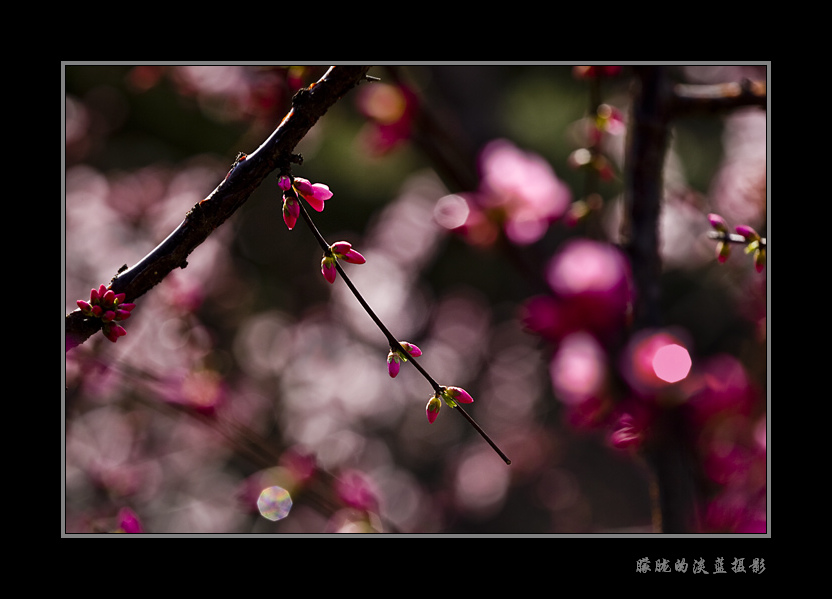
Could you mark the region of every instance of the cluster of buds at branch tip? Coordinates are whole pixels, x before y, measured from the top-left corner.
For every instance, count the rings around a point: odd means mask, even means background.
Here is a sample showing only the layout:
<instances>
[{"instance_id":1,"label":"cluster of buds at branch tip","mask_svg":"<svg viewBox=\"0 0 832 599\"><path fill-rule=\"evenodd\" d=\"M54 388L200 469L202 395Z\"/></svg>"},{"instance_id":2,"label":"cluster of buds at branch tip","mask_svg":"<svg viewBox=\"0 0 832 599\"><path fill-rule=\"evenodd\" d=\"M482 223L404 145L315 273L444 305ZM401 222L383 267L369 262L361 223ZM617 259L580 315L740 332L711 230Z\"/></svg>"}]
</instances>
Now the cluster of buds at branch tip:
<instances>
[{"instance_id":1,"label":"cluster of buds at branch tip","mask_svg":"<svg viewBox=\"0 0 832 599\"><path fill-rule=\"evenodd\" d=\"M323 258L321 264L321 271L326 280L331 283L334 283L337 274L337 270L335 265L338 259L342 259L349 263L362 264L366 262L365 258L358 252L354 250L349 242L344 241L340 241L331 245L328 252Z\"/></svg>"},{"instance_id":2,"label":"cluster of buds at branch tip","mask_svg":"<svg viewBox=\"0 0 832 599\"><path fill-rule=\"evenodd\" d=\"M717 214L712 213L708 215L708 219L713 229L712 237L717 240L716 254L718 262L723 263L729 258L732 243L745 244L745 254L753 254L756 272L761 272L765 269L766 257L766 240L759 235L753 228L747 225L739 225L735 227L736 234L731 234L724 218Z\"/></svg>"},{"instance_id":3,"label":"cluster of buds at branch tip","mask_svg":"<svg viewBox=\"0 0 832 599\"><path fill-rule=\"evenodd\" d=\"M103 322L102 332L111 342L116 342L118 338L126 334L125 329L117 323L125 320L130 317L135 304L131 303L125 303L125 293L117 294L102 284L98 289L93 288L90 293L90 301L77 300L77 305L84 315L99 319Z\"/></svg>"},{"instance_id":4,"label":"cluster of buds at branch tip","mask_svg":"<svg viewBox=\"0 0 832 599\"><path fill-rule=\"evenodd\" d=\"M390 377L395 378L398 374L400 370L400 364L407 361L408 357L417 357L421 356L422 352L417 346L407 342L399 342L399 345L408 353L404 353L397 347L392 347L387 357L388 369Z\"/></svg>"},{"instance_id":5,"label":"cluster of buds at branch tip","mask_svg":"<svg viewBox=\"0 0 832 599\"><path fill-rule=\"evenodd\" d=\"M322 212L325 206L324 202L332 197L333 193L326 184L318 183L312 183L306 179L298 177L293 178L287 175L283 175L278 178L278 183L283 192L283 211L284 221L290 230L294 228L301 209L298 204L298 196L302 197L316 212Z\"/></svg>"},{"instance_id":6,"label":"cluster of buds at branch tip","mask_svg":"<svg viewBox=\"0 0 832 599\"><path fill-rule=\"evenodd\" d=\"M450 408L456 408L459 403L473 403L473 399L470 394L463 389L458 387L450 386L452 387L443 387L441 391L434 394L429 400L426 407L426 413L429 423L433 423L436 419L440 410L443 400Z\"/></svg>"}]
</instances>

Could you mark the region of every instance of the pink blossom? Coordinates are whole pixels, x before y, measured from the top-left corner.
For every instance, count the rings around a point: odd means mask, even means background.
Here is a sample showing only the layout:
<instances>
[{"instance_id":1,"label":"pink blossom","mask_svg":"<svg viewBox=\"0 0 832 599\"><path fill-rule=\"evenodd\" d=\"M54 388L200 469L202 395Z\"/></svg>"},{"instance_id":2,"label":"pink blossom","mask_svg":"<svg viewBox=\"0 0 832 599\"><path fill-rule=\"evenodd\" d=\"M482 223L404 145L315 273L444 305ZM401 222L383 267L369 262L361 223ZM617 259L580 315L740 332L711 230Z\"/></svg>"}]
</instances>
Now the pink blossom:
<instances>
[{"instance_id":1,"label":"pink blossom","mask_svg":"<svg viewBox=\"0 0 832 599\"><path fill-rule=\"evenodd\" d=\"M570 190L555 174L551 166L539 155L523 151L507 140L496 140L486 145L480 156L481 182L478 198L482 208L501 223L506 234L512 242L525 245L539 240L547 230L550 223L564 215L572 200Z\"/></svg>"},{"instance_id":2,"label":"pink blossom","mask_svg":"<svg viewBox=\"0 0 832 599\"><path fill-rule=\"evenodd\" d=\"M118 516L119 520L119 526L116 532L136 534L145 532L141 523L135 512L129 508L122 508L119 512Z\"/></svg>"},{"instance_id":3,"label":"pink blossom","mask_svg":"<svg viewBox=\"0 0 832 599\"><path fill-rule=\"evenodd\" d=\"M312 208L318 212L324 211L324 201L330 199L333 195L328 186L321 183L312 184L309 180L298 177L293 178L293 186L296 192L307 201Z\"/></svg>"},{"instance_id":4,"label":"pink blossom","mask_svg":"<svg viewBox=\"0 0 832 599\"><path fill-rule=\"evenodd\" d=\"M587 239L575 239L564 244L550 261L546 273L547 279L558 300L559 309L567 311L569 327L573 330L583 329L602 336L615 333L626 320L631 300L630 275L629 264L622 252L612 245Z\"/></svg>"},{"instance_id":5,"label":"pink blossom","mask_svg":"<svg viewBox=\"0 0 832 599\"><path fill-rule=\"evenodd\" d=\"M340 259L343 259L348 262L356 264L362 264L366 262L365 258L360 253L353 249L350 243L345 241L340 241L331 245L330 248L335 256Z\"/></svg>"}]
</instances>

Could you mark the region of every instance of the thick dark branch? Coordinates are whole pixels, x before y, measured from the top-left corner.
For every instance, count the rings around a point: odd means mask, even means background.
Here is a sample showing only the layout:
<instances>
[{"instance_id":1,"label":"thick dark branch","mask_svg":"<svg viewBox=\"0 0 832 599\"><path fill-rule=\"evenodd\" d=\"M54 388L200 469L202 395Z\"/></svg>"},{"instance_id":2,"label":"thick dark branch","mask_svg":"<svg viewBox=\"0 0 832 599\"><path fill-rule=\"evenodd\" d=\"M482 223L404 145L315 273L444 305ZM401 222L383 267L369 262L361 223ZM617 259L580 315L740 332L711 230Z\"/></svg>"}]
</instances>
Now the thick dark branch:
<instances>
[{"instance_id":1,"label":"thick dark branch","mask_svg":"<svg viewBox=\"0 0 832 599\"><path fill-rule=\"evenodd\" d=\"M622 232L625 247L631 262L636 293L633 312L635 328L660 326L660 291L659 280L661 272L660 243L658 226L663 192L663 173L669 138L669 106L671 97L669 83L664 67L639 67L635 69L637 77L637 88L634 93L631 124L627 150L628 176L625 189L626 217L625 228Z\"/></svg>"},{"instance_id":2,"label":"thick dark branch","mask_svg":"<svg viewBox=\"0 0 832 599\"><path fill-rule=\"evenodd\" d=\"M730 83L706 85L677 84L673 90L672 105L671 110L674 117L690 116L701 114L718 114L744 107L752 107L767 108L767 86L765 81L761 81L745 79L738 83Z\"/></svg>"},{"instance_id":3,"label":"thick dark branch","mask_svg":"<svg viewBox=\"0 0 832 599\"><path fill-rule=\"evenodd\" d=\"M238 165L230 176L219 184L209 196L197 204L188 212L180 225L163 241L137 264L114 277L110 286L116 293L125 293L128 301L133 301L151 289L173 270L187 265L187 256L243 204L268 175L278 167L289 162L296 146L329 108L365 77L370 66L341 66L330 68L319 81L298 92L293 99L293 107L270 137L254 152ZM83 342L100 328L100 320L86 318L79 309L66 315L65 325L67 350Z\"/></svg>"},{"instance_id":4,"label":"thick dark branch","mask_svg":"<svg viewBox=\"0 0 832 599\"><path fill-rule=\"evenodd\" d=\"M637 88L634 93L628 155L628 177L625 194L627 209L628 227L624 232L624 246L630 258L635 292L633 311L633 324L636 330L661 326L661 266L659 230L658 226L663 193L663 173L668 144L671 114L672 92L664 67L637 67L635 71L637 78ZM685 438L679 415L674 408L662 412L654 425L653 441L645 450L656 477L662 533L688 533L697 531L698 499L694 462L689 439Z\"/></svg>"}]
</instances>

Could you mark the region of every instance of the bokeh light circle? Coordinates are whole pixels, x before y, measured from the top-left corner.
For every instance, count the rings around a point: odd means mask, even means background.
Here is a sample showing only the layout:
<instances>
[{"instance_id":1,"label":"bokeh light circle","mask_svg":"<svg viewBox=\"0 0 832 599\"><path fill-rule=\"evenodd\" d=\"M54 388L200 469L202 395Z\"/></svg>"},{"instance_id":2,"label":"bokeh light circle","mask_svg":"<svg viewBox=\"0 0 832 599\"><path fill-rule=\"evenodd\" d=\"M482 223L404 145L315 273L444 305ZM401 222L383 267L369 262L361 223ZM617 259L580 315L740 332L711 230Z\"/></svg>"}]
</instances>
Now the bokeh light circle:
<instances>
[{"instance_id":1,"label":"bokeh light circle","mask_svg":"<svg viewBox=\"0 0 832 599\"><path fill-rule=\"evenodd\" d=\"M263 490L260 494L257 501L257 506L259 511L262 516L272 521L278 521L288 516L293 504L291 497L288 491L281 487L277 486L272 486Z\"/></svg>"},{"instance_id":2,"label":"bokeh light circle","mask_svg":"<svg viewBox=\"0 0 832 599\"><path fill-rule=\"evenodd\" d=\"M689 373L692 363L689 353L685 348L677 344L668 344L658 349L653 357L652 364L655 374L661 379L669 383L675 383L685 378Z\"/></svg>"}]
</instances>

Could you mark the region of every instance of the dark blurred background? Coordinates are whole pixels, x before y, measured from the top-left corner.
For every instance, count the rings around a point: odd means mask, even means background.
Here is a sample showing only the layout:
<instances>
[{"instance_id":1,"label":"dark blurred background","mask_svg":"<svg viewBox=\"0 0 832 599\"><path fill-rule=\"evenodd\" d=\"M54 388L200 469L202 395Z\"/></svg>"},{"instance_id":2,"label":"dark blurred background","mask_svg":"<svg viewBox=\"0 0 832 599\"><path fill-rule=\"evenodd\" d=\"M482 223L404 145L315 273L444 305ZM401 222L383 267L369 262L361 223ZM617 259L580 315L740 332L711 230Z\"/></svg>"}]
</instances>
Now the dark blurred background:
<instances>
[{"instance_id":1,"label":"dark blurred background","mask_svg":"<svg viewBox=\"0 0 832 599\"><path fill-rule=\"evenodd\" d=\"M423 349L421 363L441 384L465 387L475 398L468 411L513 460L509 467L448 407L429 425L423 413L432 388L407 364L395 380L386 373L387 343L339 279L331 286L320 276L320 249L302 221L290 232L283 223L277 178L271 176L238 212L191 255L187 269L177 270L140 300L117 344L97 335L66 355L66 532L115 531L129 509L147 533L270 533L381 532L493 534L651 532L650 477L637 455L610 447L607 427L573 419L554 382L552 362L565 338L529 326L529 300L551 293L550 261L574 239L616 243L620 226L624 147L632 78L626 66L614 75L592 80L570 66L374 66L379 83L363 83L331 108L296 150L304 156L294 175L327 184L335 195L313 219L328 241L349 240L368 260L344 269L393 333ZM65 65L65 311L125 265L133 265L167 236L191 207L217 187L239 152L253 152L281 122L296 90L319 79L328 67ZM766 283L739 247L725 265L716 263L706 215L717 211L733 224L747 223L766 233L766 113L743 109L729 116L692 118L674 123L662 217L663 313L667 327L684 340L693 362L690 376L674 387L674 397L699 398L706 387L718 405L696 424L707 495L705 532L765 532ZM543 159L568 196L565 209L531 240L506 236L501 220L471 225L482 168L481 151L497 139L518 153ZM607 129L600 150L609 162L603 177L576 164L576 152L592 144L586 117L599 99L618 113L623 127ZM706 83L765 77L765 67L676 67L671 75L680 81ZM274 485L288 490L293 502L289 516L274 523L257 513L259 491ZM620 364L610 354L603 368L618 372Z\"/></svg>"}]
</instances>

